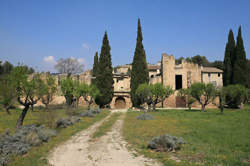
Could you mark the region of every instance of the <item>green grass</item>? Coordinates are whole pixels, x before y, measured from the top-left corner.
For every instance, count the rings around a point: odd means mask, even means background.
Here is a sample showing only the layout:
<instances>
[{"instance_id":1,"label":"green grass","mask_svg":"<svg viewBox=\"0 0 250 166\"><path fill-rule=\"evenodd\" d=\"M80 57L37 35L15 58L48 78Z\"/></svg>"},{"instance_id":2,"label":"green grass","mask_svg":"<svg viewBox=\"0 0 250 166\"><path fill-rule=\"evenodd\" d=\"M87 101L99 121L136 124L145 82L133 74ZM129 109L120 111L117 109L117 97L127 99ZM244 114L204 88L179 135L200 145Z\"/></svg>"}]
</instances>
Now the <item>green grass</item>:
<instances>
[{"instance_id":1,"label":"green grass","mask_svg":"<svg viewBox=\"0 0 250 166\"><path fill-rule=\"evenodd\" d=\"M22 156L14 156L11 160L11 162L7 165L14 166L38 166L47 165L47 161L46 158L51 150L58 145L63 142L69 139L73 135L82 130L87 128L96 122L106 117L106 116L111 112L106 110L104 111L92 118L86 117L82 118L82 121L74 125L64 129L57 129L57 136L50 139L48 143L45 143L40 146L34 147L32 147L28 153L26 155ZM15 125L18 117L21 112L20 108L15 110L12 110L12 115L7 115L7 113L2 110L0 110L0 131L3 131L9 128L11 132L15 130ZM28 112L26 117L24 121L24 125L31 124L36 124L41 123L41 118L41 117L45 115L45 113L40 110L39 111L35 110L34 112ZM56 109L52 111L54 111L58 119L60 117L64 117L68 116L65 109ZM74 112L76 115L84 108L80 108ZM42 121L44 121L43 117Z\"/></svg>"},{"instance_id":2,"label":"green grass","mask_svg":"<svg viewBox=\"0 0 250 166\"><path fill-rule=\"evenodd\" d=\"M110 131L111 128L119 117L120 117L121 113L114 113L106 120L105 120L103 124L96 130L92 136L93 139L98 138L104 135L109 131Z\"/></svg>"},{"instance_id":3,"label":"green grass","mask_svg":"<svg viewBox=\"0 0 250 166\"><path fill-rule=\"evenodd\" d=\"M124 137L129 143L134 148L140 153L144 154L145 156L157 159L164 163L166 165L199 165L197 164L206 165L250 165L250 107L248 104L244 110L227 110L226 108L224 115L221 115L217 109L207 109L207 112L194 111L190 112L182 110L163 110L158 112L150 113L154 116L155 120L136 120L136 116L143 114L138 112L128 112L125 119L123 130ZM175 153L159 152L155 152L147 148L147 144L153 137L164 134L166 133L183 138L189 144L185 144L181 150ZM170 156L175 156L182 161L178 163L169 159Z\"/></svg>"}]
</instances>

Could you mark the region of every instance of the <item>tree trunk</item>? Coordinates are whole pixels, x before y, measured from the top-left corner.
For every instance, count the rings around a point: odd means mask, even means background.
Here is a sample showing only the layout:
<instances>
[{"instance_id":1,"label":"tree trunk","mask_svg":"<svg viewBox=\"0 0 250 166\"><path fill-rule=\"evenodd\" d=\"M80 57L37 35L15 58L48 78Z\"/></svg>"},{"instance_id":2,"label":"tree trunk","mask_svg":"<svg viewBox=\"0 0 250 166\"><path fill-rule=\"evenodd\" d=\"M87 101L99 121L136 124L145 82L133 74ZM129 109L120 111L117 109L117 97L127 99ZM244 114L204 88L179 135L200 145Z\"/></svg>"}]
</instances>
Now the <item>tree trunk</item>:
<instances>
[{"instance_id":1,"label":"tree trunk","mask_svg":"<svg viewBox=\"0 0 250 166\"><path fill-rule=\"evenodd\" d=\"M153 112L156 112L156 105L157 104L153 103Z\"/></svg>"},{"instance_id":2,"label":"tree trunk","mask_svg":"<svg viewBox=\"0 0 250 166\"><path fill-rule=\"evenodd\" d=\"M220 106L221 114L225 113L224 112L224 107L222 105Z\"/></svg>"},{"instance_id":3,"label":"tree trunk","mask_svg":"<svg viewBox=\"0 0 250 166\"><path fill-rule=\"evenodd\" d=\"M31 104L31 109L32 113L34 109L34 106L35 105Z\"/></svg>"},{"instance_id":4,"label":"tree trunk","mask_svg":"<svg viewBox=\"0 0 250 166\"><path fill-rule=\"evenodd\" d=\"M148 112L152 111L151 110L151 104L148 104Z\"/></svg>"},{"instance_id":5,"label":"tree trunk","mask_svg":"<svg viewBox=\"0 0 250 166\"><path fill-rule=\"evenodd\" d=\"M201 111L204 112L205 110L205 104L202 104L202 108Z\"/></svg>"},{"instance_id":6,"label":"tree trunk","mask_svg":"<svg viewBox=\"0 0 250 166\"><path fill-rule=\"evenodd\" d=\"M244 103L241 102L240 107L240 109L243 109L244 107Z\"/></svg>"},{"instance_id":7,"label":"tree trunk","mask_svg":"<svg viewBox=\"0 0 250 166\"><path fill-rule=\"evenodd\" d=\"M22 111L21 115L20 115L16 125L16 128L20 128L23 124L23 121L29 108L29 105L26 105L24 109Z\"/></svg>"}]
</instances>

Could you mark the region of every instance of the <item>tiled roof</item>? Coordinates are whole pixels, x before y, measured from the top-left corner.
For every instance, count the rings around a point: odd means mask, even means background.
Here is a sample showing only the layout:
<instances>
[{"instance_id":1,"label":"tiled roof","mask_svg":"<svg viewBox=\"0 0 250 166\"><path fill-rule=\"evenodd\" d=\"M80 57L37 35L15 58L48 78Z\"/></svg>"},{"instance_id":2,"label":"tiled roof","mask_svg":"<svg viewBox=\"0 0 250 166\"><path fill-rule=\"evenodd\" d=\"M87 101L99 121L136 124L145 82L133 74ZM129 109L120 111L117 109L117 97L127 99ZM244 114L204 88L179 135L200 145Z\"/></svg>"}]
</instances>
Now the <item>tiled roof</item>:
<instances>
[{"instance_id":1,"label":"tiled roof","mask_svg":"<svg viewBox=\"0 0 250 166\"><path fill-rule=\"evenodd\" d=\"M223 71L217 68L213 67L203 67L202 70L202 72L211 73L223 73Z\"/></svg>"},{"instance_id":2,"label":"tiled roof","mask_svg":"<svg viewBox=\"0 0 250 166\"><path fill-rule=\"evenodd\" d=\"M160 69L160 66L156 65L148 65L148 70L155 70Z\"/></svg>"}]
</instances>

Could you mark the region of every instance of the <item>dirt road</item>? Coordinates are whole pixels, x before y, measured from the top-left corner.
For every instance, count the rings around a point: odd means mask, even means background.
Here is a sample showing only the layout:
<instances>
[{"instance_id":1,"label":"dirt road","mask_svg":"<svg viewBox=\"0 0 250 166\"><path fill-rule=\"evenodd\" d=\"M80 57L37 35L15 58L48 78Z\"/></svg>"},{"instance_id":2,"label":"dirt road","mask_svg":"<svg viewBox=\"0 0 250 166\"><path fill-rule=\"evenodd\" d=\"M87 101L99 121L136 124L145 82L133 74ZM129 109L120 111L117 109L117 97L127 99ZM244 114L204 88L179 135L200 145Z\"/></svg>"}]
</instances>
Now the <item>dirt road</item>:
<instances>
[{"instance_id":1,"label":"dirt road","mask_svg":"<svg viewBox=\"0 0 250 166\"><path fill-rule=\"evenodd\" d=\"M124 140L121 135L121 131L123 122L123 116L116 121L110 132L103 136L93 141L91 137L95 131L108 117L101 121L93 125L87 129L80 132L74 136L68 141L54 149L48 159L49 164L56 166L141 166L148 165L152 166L153 165L158 166L160 164L150 159L148 159L142 156L136 156L134 151L129 151L126 147L127 143ZM112 111L117 113L117 110Z\"/></svg>"}]
</instances>

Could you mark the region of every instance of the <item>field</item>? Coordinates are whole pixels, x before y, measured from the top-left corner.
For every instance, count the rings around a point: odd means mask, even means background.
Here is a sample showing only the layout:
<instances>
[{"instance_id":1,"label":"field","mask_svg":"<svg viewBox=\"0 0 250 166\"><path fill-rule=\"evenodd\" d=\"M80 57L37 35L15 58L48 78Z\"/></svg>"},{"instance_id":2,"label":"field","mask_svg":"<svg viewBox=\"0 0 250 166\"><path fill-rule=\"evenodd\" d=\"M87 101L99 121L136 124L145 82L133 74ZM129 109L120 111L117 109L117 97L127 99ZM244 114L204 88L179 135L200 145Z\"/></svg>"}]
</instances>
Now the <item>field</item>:
<instances>
[{"instance_id":1,"label":"field","mask_svg":"<svg viewBox=\"0 0 250 166\"><path fill-rule=\"evenodd\" d=\"M231 166L240 165L250 165L250 108L248 104L244 110L227 110L226 108L224 115L220 115L219 110L213 109L207 109L207 112L194 111L190 112L183 110L163 110L155 112L151 112L155 119L153 120L136 120L136 116L143 114L140 112L128 112L124 121L123 134L125 138L129 143L131 147L136 149L140 153L148 157L155 158L164 163L164 165L233 165ZM167 133L178 137L182 137L187 142L180 151L172 152L155 152L147 148L147 144L153 137Z\"/></svg>"},{"instance_id":2,"label":"field","mask_svg":"<svg viewBox=\"0 0 250 166\"><path fill-rule=\"evenodd\" d=\"M57 136L52 138L49 142L36 147L32 147L30 151L26 155L22 156L13 156L12 160L9 164L10 166L14 165L23 166L36 166L47 165L47 162L46 158L48 154L54 147L63 142L67 140L73 135L78 132L89 127L91 125L107 116L110 112L105 110L99 114L92 118L87 117L81 118L83 120L80 122L75 124L64 129L57 129ZM37 124L50 125L49 121L53 119L55 120L61 117L65 117L72 114L76 115L80 113L85 108L79 108L73 112L67 113L65 108L53 108L52 114L45 112L41 109L36 109L32 112L29 110L24 121L24 125L33 124ZM0 110L0 134L7 129L14 133L17 119L21 112L20 108L15 110L11 110L12 115L8 115L4 110Z\"/></svg>"}]
</instances>

